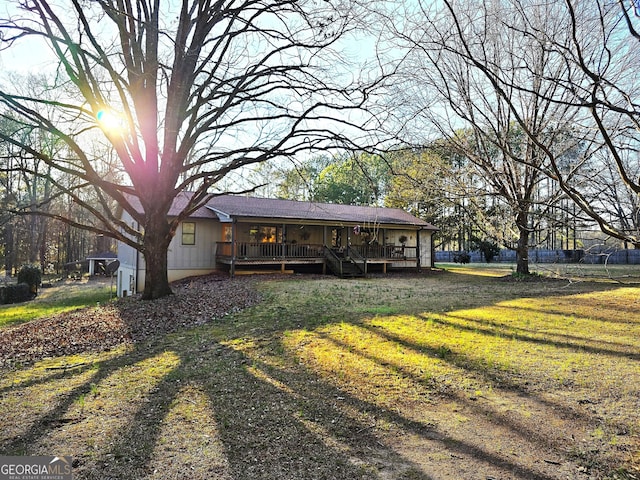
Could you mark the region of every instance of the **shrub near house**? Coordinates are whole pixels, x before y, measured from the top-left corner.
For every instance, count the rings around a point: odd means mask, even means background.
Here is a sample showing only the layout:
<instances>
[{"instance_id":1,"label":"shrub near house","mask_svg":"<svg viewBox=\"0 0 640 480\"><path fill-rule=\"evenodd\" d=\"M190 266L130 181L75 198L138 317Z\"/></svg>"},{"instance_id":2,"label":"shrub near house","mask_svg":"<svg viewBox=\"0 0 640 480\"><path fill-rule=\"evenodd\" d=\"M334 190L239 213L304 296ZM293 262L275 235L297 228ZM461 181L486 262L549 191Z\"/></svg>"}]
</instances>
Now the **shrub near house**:
<instances>
[{"instance_id":1,"label":"shrub near house","mask_svg":"<svg viewBox=\"0 0 640 480\"><path fill-rule=\"evenodd\" d=\"M24 302L29 300L33 298L33 294L32 296L29 285L25 283L18 284L7 284L0 287L0 304L7 304Z\"/></svg>"},{"instance_id":2,"label":"shrub near house","mask_svg":"<svg viewBox=\"0 0 640 480\"><path fill-rule=\"evenodd\" d=\"M39 286L41 282L41 273L39 267L26 265L22 267L18 274L18 284L5 284L0 287L0 304L7 304L24 302L34 298L37 294Z\"/></svg>"},{"instance_id":3,"label":"shrub near house","mask_svg":"<svg viewBox=\"0 0 640 480\"><path fill-rule=\"evenodd\" d=\"M20 270L18 274L18 283L20 284L24 283L28 285L31 293L35 297L38 292L38 288L41 283L41 272L39 267L32 265L24 265Z\"/></svg>"}]
</instances>

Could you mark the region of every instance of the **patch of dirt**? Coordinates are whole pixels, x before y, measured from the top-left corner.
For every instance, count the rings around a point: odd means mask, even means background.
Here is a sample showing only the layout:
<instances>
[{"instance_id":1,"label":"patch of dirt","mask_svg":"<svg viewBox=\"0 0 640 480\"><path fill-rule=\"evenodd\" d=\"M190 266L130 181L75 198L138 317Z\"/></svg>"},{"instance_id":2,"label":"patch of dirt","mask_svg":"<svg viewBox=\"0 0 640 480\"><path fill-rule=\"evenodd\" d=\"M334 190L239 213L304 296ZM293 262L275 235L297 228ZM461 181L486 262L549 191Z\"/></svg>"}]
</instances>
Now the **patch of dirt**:
<instances>
[{"instance_id":1,"label":"patch of dirt","mask_svg":"<svg viewBox=\"0 0 640 480\"><path fill-rule=\"evenodd\" d=\"M255 304L260 298L254 286L255 282L251 277L240 277L232 279L222 274L213 274L179 281L172 284L173 296L153 301L141 301L138 296L123 298L101 306L89 307L17 325L0 331L0 368L18 364L30 364L43 358L66 355L90 351L104 351L126 343L139 342L184 328L200 325Z\"/></svg>"}]
</instances>

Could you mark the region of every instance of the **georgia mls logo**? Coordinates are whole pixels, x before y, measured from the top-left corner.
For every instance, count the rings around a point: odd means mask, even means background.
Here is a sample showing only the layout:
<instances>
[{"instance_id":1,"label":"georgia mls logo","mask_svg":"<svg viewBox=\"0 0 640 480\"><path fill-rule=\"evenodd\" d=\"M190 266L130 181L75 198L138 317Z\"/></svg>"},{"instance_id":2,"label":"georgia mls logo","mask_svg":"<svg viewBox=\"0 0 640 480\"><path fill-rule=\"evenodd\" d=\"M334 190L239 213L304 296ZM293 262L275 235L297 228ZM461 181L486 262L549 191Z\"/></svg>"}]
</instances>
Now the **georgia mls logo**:
<instances>
[{"instance_id":1,"label":"georgia mls logo","mask_svg":"<svg viewBox=\"0 0 640 480\"><path fill-rule=\"evenodd\" d=\"M59 457L43 456L22 457L14 456L0 456L0 480L72 480L72 458L68 456Z\"/></svg>"}]
</instances>

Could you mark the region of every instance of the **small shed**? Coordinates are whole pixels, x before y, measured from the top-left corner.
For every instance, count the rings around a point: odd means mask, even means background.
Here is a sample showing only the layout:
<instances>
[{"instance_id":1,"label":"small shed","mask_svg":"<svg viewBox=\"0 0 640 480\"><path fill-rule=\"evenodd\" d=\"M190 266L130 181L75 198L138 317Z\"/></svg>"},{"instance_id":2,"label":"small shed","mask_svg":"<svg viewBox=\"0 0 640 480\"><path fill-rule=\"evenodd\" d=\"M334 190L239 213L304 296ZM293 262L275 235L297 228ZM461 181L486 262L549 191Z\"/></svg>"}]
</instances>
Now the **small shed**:
<instances>
[{"instance_id":1,"label":"small shed","mask_svg":"<svg viewBox=\"0 0 640 480\"><path fill-rule=\"evenodd\" d=\"M117 254L112 252L102 252L100 253L92 254L87 257L89 272L90 276L98 274L106 274L107 272L106 267L111 263L117 260Z\"/></svg>"}]
</instances>

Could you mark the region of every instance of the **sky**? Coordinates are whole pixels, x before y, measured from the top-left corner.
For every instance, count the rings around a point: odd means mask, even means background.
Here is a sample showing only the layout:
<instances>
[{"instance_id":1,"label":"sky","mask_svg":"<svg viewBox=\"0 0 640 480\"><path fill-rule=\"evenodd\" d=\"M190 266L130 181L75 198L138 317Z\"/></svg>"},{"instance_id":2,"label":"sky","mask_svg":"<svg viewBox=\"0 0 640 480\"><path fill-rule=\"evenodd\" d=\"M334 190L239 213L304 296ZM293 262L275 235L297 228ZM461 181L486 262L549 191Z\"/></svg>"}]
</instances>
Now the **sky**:
<instances>
[{"instance_id":1,"label":"sky","mask_svg":"<svg viewBox=\"0 0 640 480\"><path fill-rule=\"evenodd\" d=\"M23 40L17 43L10 48L0 52L0 85L4 84L8 91L11 87L6 82L11 80L6 75L12 73L23 74L34 73L38 74L49 72L54 73L57 66L56 58L48 44L42 40L31 38L27 41ZM354 59L361 64L373 59L375 52L375 39L352 33L346 37L339 46L350 59ZM0 19L15 15L17 11L15 7L17 0L0 0ZM59 0L63 3L69 0ZM354 73L355 78L358 73Z\"/></svg>"},{"instance_id":2,"label":"sky","mask_svg":"<svg viewBox=\"0 0 640 480\"><path fill-rule=\"evenodd\" d=\"M45 42L31 38L28 42L20 41L11 46L11 48L0 50L0 71L5 72L16 72L21 74L42 72L44 68L54 70L55 63L52 63L51 56L52 52ZM17 0L0 0L0 17L4 19L9 18L16 14L17 10L15 6Z\"/></svg>"},{"instance_id":3,"label":"sky","mask_svg":"<svg viewBox=\"0 0 640 480\"><path fill-rule=\"evenodd\" d=\"M55 70L55 59L51 50L47 43L30 38L28 42L21 41L8 49L0 50L0 70L5 71L11 71L23 74L31 72L41 72L45 69ZM374 60L376 38L361 33L349 34L340 42L339 48L344 50L345 55L361 63ZM16 6L17 0L0 0L0 18L9 18L18 12Z\"/></svg>"}]
</instances>

